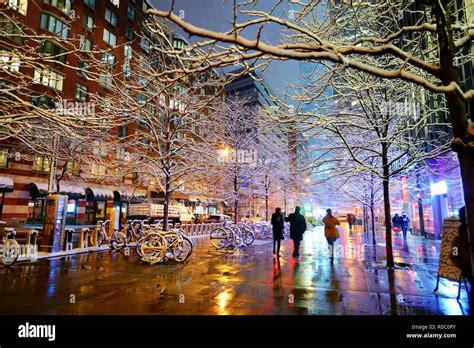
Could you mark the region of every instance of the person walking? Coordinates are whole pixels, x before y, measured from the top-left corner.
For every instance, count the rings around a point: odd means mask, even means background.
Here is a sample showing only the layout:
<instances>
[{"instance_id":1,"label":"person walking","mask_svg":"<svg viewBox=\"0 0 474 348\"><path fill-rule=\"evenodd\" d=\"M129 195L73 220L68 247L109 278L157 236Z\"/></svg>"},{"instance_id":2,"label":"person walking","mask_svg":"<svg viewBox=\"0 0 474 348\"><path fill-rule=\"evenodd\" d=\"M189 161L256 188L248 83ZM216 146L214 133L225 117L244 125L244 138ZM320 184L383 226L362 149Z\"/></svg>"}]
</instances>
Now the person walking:
<instances>
[{"instance_id":1,"label":"person walking","mask_svg":"<svg viewBox=\"0 0 474 348\"><path fill-rule=\"evenodd\" d=\"M273 233L273 254L276 254L279 259L280 255L280 250L281 240L284 239L283 233L284 223L284 219L283 215L281 211L281 208L277 207L272 215L271 220L272 227Z\"/></svg>"},{"instance_id":2,"label":"person walking","mask_svg":"<svg viewBox=\"0 0 474 348\"><path fill-rule=\"evenodd\" d=\"M353 226L355 222L356 219L354 214L350 213L348 214L347 215L347 219L349 226L349 232L352 233Z\"/></svg>"},{"instance_id":3,"label":"person walking","mask_svg":"<svg viewBox=\"0 0 474 348\"><path fill-rule=\"evenodd\" d=\"M292 255L295 260L298 261L299 255L299 249L301 241L303 238L303 234L306 230L306 222L304 216L300 213L301 209L299 206L297 206L294 213L290 214L285 220L286 222L290 222L290 237L293 241L294 245L294 250Z\"/></svg>"},{"instance_id":4,"label":"person walking","mask_svg":"<svg viewBox=\"0 0 474 348\"><path fill-rule=\"evenodd\" d=\"M397 235L398 237L398 235L401 230L402 223L402 219L401 216L397 215L399 214L397 212L392 219L392 223L394 231Z\"/></svg>"},{"instance_id":5,"label":"person walking","mask_svg":"<svg viewBox=\"0 0 474 348\"><path fill-rule=\"evenodd\" d=\"M407 213L403 213L401 219L400 217L401 223L401 227L403 232L403 236L406 241L407 231L409 226L410 220L406 214Z\"/></svg>"},{"instance_id":6,"label":"person walking","mask_svg":"<svg viewBox=\"0 0 474 348\"><path fill-rule=\"evenodd\" d=\"M330 259L332 264L334 260L334 242L339 238L339 234L337 229L336 226L341 224L338 218L332 215L332 213L331 209L326 210L327 214L323 219L325 235L330 249L331 254Z\"/></svg>"}]
</instances>

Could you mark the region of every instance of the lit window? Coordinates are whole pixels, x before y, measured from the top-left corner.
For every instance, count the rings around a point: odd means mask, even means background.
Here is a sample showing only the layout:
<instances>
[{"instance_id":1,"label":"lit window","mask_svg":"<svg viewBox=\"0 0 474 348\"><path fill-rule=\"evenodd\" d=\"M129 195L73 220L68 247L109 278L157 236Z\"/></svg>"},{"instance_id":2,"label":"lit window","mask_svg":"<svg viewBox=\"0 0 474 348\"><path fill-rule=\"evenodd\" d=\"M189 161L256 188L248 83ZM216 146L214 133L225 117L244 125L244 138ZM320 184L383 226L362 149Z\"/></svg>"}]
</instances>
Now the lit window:
<instances>
[{"instance_id":1,"label":"lit window","mask_svg":"<svg viewBox=\"0 0 474 348\"><path fill-rule=\"evenodd\" d=\"M87 99L87 91L88 91L87 87L79 84L76 84L76 87L75 98L80 101L86 101Z\"/></svg>"},{"instance_id":2,"label":"lit window","mask_svg":"<svg viewBox=\"0 0 474 348\"><path fill-rule=\"evenodd\" d=\"M107 8L105 12L105 18L112 26L117 27L118 25L118 15L114 12L110 10Z\"/></svg>"},{"instance_id":3,"label":"lit window","mask_svg":"<svg viewBox=\"0 0 474 348\"><path fill-rule=\"evenodd\" d=\"M83 26L88 30L92 31L94 28L94 18L86 14L84 14L83 21Z\"/></svg>"},{"instance_id":4,"label":"lit window","mask_svg":"<svg viewBox=\"0 0 474 348\"><path fill-rule=\"evenodd\" d=\"M17 11L25 16L27 12L28 0L7 0L6 3L7 6L16 11Z\"/></svg>"},{"instance_id":5,"label":"lit window","mask_svg":"<svg viewBox=\"0 0 474 348\"><path fill-rule=\"evenodd\" d=\"M94 9L95 9L95 0L84 0L84 4L86 4L89 8Z\"/></svg>"},{"instance_id":6,"label":"lit window","mask_svg":"<svg viewBox=\"0 0 474 348\"><path fill-rule=\"evenodd\" d=\"M54 71L48 69L40 70L36 69L34 73L34 78L33 82L39 84L45 85L55 89L59 91L63 91L64 75L58 73Z\"/></svg>"},{"instance_id":7,"label":"lit window","mask_svg":"<svg viewBox=\"0 0 474 348\"><path fill-rule=\"evenodd\" d=\"M133 50L131 45L127 44L125 44L124 47L124 58L129 60L132 59L133 54Z\"/></svg>"},{"instance_id":8,"label":"lit window","mask_svg":"<svg viewBox=\"0 0 474 348\"><path fill-rule=\"evenodd\" d=\"M80 36L80 50L84 51L88 51L87 52L92 50L92 41L84 36Z\"/></svg>"},{"instance_id":9,"label":"lit window","mask_svg":"<svg viewBox=\"0 0 474 348\"><path fill-rule=\"evenodd\" d=\"M103 86L110 89L112 88L113 81L113 77L111 74L105 73L100 73L99 76L99 83Z\"/></svg>"},{"instance_id":10,"label":"lit window","mask_svg":"<svg viewBox=\"0 0 474 348\"><path fill-rule=\"evenodd\" d=\"M49 31L57 36L65 39L68 37L68 33L69 29L67 25L60 20L54 16L46 13L42 13L41 19L41 23L40 25L42 29Z\"/></svg>"},{"instance_id":11,"label":"lit window","mask_svg":"<svg viewBox=\"0 0 474 348\"><path fill-rule=\"evenodd\" d=\"M33 170L36 171L45 172L49 172L50 170L50 162L48 158L42 155L38 154L36 154L34 158L33 165Z\"/></svg>"},{"instance_id":12,"label":"lit window","mask_svg":"<svg viewBox=\"0 0 474 348\"><path fill-rule=\"evenodd\" d=\"M148 53L150 53L150 42L148 38L142 37L141 40L140 45L143 50Z\"/></svg>"},{"instance_id":13,"label":"lit window","mask_svg":"<svg viewBox=\"0 0 474 348\"><path fill-rule=\"evenodd\" d=\"M67 14L69 14L72 6L72 0L43 0L43 2L53 6L59 9L63 12Z\"/></svg>"},{"instance_id":14,"label":"lit window","mask_svg":"<svg viewBox=\"0 0 474 348\"><path fill-rule=\"evenodd\" d=\"M108 69L114 69L115 67L115 60L116 62L115 56L109 53L103 53L102 56L102 61Z\"/></svg>"},{"instance_id":15,"label":"lit window","mask_svg":"<svg viewBox=\"0 0 474 348\"><path fill-rule=\"evenodd\" d=\"M103 38L104 42L106 42L109 46L114 47L115 47L117 43L117 39L116 35L112 33L108 30L105 28L104 27Z\"/></svg>"},{"instance_id":16,"label":"lit window","mask_svg":"<svg viewBox=\"0 0 474 348\"><path fill-rule=\"evenodd\" d=\"M7 167L8 161L8 149L6 148L0 148L0 167Z\"/></svg>"},{"instance_id":17,"label":"lit window","mask_svg":"<svg viewBox=\"0 0 474 348\"><path fill-rule=\"evenodd\" d=\"M19 72L20 64L20 60L18 56L11 52L7 51L0 51L0 69L7 70L11 72Z\"/></svg>"}]
</instances>

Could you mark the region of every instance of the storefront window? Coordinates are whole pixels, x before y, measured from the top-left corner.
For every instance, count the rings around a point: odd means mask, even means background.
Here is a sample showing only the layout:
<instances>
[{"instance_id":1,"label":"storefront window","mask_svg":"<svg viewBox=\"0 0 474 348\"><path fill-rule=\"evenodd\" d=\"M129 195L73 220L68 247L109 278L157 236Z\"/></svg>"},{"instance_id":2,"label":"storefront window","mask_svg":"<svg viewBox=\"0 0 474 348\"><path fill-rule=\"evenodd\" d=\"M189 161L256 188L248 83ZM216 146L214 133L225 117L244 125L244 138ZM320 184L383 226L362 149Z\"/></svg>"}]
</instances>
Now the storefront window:
<instances>
[{"instance_id":1,"label":"storefront window","mask_svg":"<svg viewBox=\"0 0 474 348\"><path fill-rule=\"evenodd\" d=\"M72 199L68 201L67 207L66 224L75 224L76 222L77 201Z\"/></svg>"},{"instance_id":2,"label":"storefront window","mask_svg":"<svg viewBox=\"0 0 474 348\"><path fill-rule=\"evenodd\" d=\"M98 201L97 203L96 201L96 211L95 220L96 222L100 220L105 221L106 213L106 202L102 201Z\"/></svg>"},{"instance_id":3,"label":"storefront window","mask_svg":"<svg viewBox=\"0 0 474 348\"><path fill-rule=\"evenodd\" d=\"M28 214L27 221L30 223L41 223L43 222L44 214L44 205L45 199L44 197L42 198L38 198L34 200L29 200L28 207Z\"/></svg>"},{"instance_id":4,"label":"storefront window","mask_svg":"<svg viewBox=\"0 0 474 348\"><path fill-rule=\"evenodd\" d=\"M86 201L85 206L85 224L91 225L94 224L94 209L95 205L93 201Z\"/></svg>"}]
</instances>

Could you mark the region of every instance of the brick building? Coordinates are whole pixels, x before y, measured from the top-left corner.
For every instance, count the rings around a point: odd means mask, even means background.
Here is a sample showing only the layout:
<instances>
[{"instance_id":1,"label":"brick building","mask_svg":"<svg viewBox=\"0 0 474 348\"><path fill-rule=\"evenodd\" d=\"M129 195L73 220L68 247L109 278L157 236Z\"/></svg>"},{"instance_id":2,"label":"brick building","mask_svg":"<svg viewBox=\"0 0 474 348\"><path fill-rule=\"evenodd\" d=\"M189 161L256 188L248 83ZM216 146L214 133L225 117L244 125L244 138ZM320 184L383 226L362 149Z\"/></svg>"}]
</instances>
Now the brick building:
<instances>
[{"instance_id":1,"label":"brick building","mask_svg":"<svg viewBox=\"0 0 474 348\"><path fill-rule=\"evenodd\" d=\"M29 93L19 93L19 88L15 93L19 98L36 107L52 108L58 101L86 106L92 95L106 95L111 93L111 79L126 77L130 72L130 61L134 55L150 55L152 42L148 39L143 24L149 4L143 0L2 0L0 4L0 80L2 88L0 95L0 105L5 108L9 86L20 86L22 76L28 76L32 80L28 83ZM109 219L114 208L120 217L125 217L130 203L157 200L161 196L139 179L138 173L127 174L118 181L105 165L99 163L82 163L68 162L66 178L61 181L60 192L69 196L67 219L67 224L94 224L99 220ZM8 222L16 219L25 220L32 224L41 224L43 219L45 198L48 192L56 189L49 184L50 171L53 167L51 157L26 149L10 137L0 137L0 219ZM92 79L85 75L89 64L87 58L90 51L101 52L101 59L109 68ZM52 57L41 62L43 69L34 68L34 64L26 64L14 54L22 47L28 47L33 51L45 54L37 57ZM118 138L132 134L138 125L133 123L115 128L111 135ZM187 195L177 193L173 199L190 199ZM35 38L24 37L24 33L34 33ZM174 40L176 44L182 44L181 40Z\"/></svg>"}]
</instances>

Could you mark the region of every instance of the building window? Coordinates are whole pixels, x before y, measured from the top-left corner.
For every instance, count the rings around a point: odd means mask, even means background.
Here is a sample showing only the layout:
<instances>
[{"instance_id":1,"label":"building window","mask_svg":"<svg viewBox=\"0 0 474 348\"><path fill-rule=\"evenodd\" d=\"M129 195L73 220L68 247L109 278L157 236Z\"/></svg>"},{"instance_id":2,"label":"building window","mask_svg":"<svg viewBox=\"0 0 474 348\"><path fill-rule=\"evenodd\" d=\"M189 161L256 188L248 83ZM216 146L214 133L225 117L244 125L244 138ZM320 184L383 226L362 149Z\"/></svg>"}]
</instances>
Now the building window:
<instances>
[{"instance_id":1,"label":"building window","mask_svg":"<svg viewBox=\"0 0 474 348\"><path fill-rule=\"evenodd\" d=\"M12 21L6 16L1 13L0 14L0 30L2 33L2 35L8 34L6 36L11 40L20 44L23 44L24 41L22 29L22 25L20 23Z\"/></svg>"},{"instance_id":2,"label":"building window","mask_svg":"<svg viewBox=\"0 0 474 348\"><path fill-rule=\"evenodd\" d=\"M94 28L94 18L86 14L84 14L83 21L83 25L87 30L92 31Z\"/></svg>"},{"instance_id":3,"label":"building window","mask_svg":"<svg viewBox=\"0 0 474 348\"><path fill-rule=\"evenodd\" d=\"M99 221L100 220L105 221L106 215L106 202L104 201L97 201L96 204L95 222Z\"/></svg>"},{"instance_id":4,"label":"building window","mask_svg":"<svg viewBox=\"0 0 474 348\"><path fill-rule=\"evenodd\" d=\"M54 99L46 95L33 95L31 98L32 104L38 107L46 109L55 109L56 107L56 103Z\"/></svg>"},{"instance_id":5,"label":"building window","mask_svg":"<svg viewBox=\"0 0 474 348\"><path fill-rule=\"evenodd\" d=\"M112 88L113 81L113 77L111 74L105 73L100 73L99 76L99 83L103 86L110 89Z\"/></svg>"},{"instance_id":6,"label":"building window","mask_svg":"<svg viewBox=\"0 0 474 348\"><path fill-rule=\"evenodd\" d=\"M61 38L65 39L68 37L68 33L69 29L67 25L53 15L45 13L42 13L41 18L41 25L40 23L41 28L50 32Z\"/></svg>"},{"instance_id":7,"label":"building window","mask_svg":"<svg viewBox=\"0 0 474 348\"><path fill-rule=\"evenodd\" d=\"M131 67L129 62L124 62L123 67L123 75L126 79L130 79L132 75Z\"/></svg>"},{"instance_id":8,"label":"building window","mask_svg":"<svg viewBox=\"0 0 474 348\"><path fill-rule=\"evenodd\" d=\"M71 10L72 4L72 0L43 0L43 2L53 6L57 8L66 14L70 15L69 14Z\"/></svg>"},{"instance_id":9,"label":"building window","mask_svg":"<svg viewBox=\"0 0 474 348\"><path fill-rule=\"evenodd\" d=\"M8 149L6 148L0 148L0 167L7 167L8 163Z\"/></svg>"},{"instance_id":10,"label":"building window","mask_svg":"<svg viewBox=\"0 0 474 348\"><path fill-rule=\"evenodd\" d=\"M87 100L87 91L88 91L87 87L79 84L76 84L76 87L75 98L80 101L84 101L83 102Z\"/></svg>"},{"instance_id":11,"label":"building window","mask_svg":"<svg viewBox=\"0 0 474 348\"><path fill-rule=\"evenodd\" d=\"M128 19L132 20L130 21L135 21L136 17L136 11L130 6L128 6L127 11L127 15Z\"/></svg>"},{"instance_id":12,"label":"building window","mask_svg":"<svg viewBox=\"0 0 474 348\"><path fill-rule=\"evenodd\" d=\"M89 78L90 76L89 74L90 64L85 61L81 60L79 60L78 63L78 71L77 71L79 75L85 78Z\"/></svg>"},{"instance_id":13,"label":"building window","mask_svg":"<svg viewBox=\"0 0 474 348\"><path fill-rule=\"evenodd\" d=\"M131 45L129 44L125 44L124 47L124 58L130 60L132 59L133 55L133 50Z\"/></svg>"},{"instance_id":14,"label":"building window","mask_svg":"<svg viewBox=\"0 0 474 348\"><path fill-rule=\"evenodd\" d=\"M33 165L33 169L34 171L45 172L49 172L50 170L50 162L48 158L42 155L38 154L36 154L34 158Z\"/></svg>"},{"instance_id":15,"label":"building window","mask_svg":"<svg viewBox=\"0 0 474 348\"><path fill-rule=\"evenodd\" d=\"M115 64L116 60L115 56L109 53L103 53L102 56L102 61L107 69L111 69L112 71L115 67Z\"/></svg>"},{"instance_id":16,"label":"building window","mask_svg":"<svg viewBox=\"0 0 474 348\"><path fill-rule=\"evenodd\" d=\"M126 30L126 36L128 40L132 41L134 39L135 35L134 29L133 26L131 26L127 25Z\"/></svg>"},{"instance_id":17,"label":"building window","mask_svg":"<svg viewBox=\"0 0 474 348\"><path fill-rule=\"evenodd\" d=\"M89 8L94 9L95 9L95 0L84 0L84 4L88 6Z\"/></svg>"},{"instance_id":18,"label":"building window","mask_svg":"<svg viewBox=\"0 0 474 348\"><path fill-rule=\"evenodd\" d=\"M0 50L0 69L1 69L12 72L19 72L20 68L20 59L17 55L12 52L3 50Z\"/></svg>"},{"instance_id":19,"label":"building window","mask_svg":"<svg viewBox=\"0 0 474 348\"><path fill-rule=\"evenodd\" d=\"M112 33L108 30L105 28L104 27L103 36L103 41L107 43L109 46L114 47L115 47L117 43L117 39L116 35Z\"/></svg>"},{"instance_id":20,"label":"building window","mask_svg":"<svg viewBox=\"0 0 474 348\"><path fill-rule=\"evenodd\" d=\"M126 125L122 125L124 126L120 126L119 129L118 133L118 137L126 137L128 134L128 126Z\"/></svg>"},{"instance_id":21,"label":"building window","mask_svg":"<svg viewBox=\"0 0 474 348\"><path fill-rule=\"evenodd\" d=\"M67 164L67 173L71 176L79 176L80 174L80 166L78 161L69 161Z\"/></svg>"},{"instance_id":22,"label":"building window","mask_svg":"<svg viewBox=\"0 0 474 348\"><path fill-rule=\"evenodd\" d=\"M146 37L142 37L140 43L141 48L145 51L145 52L150 53L150 41Z\"/></svg>"},{"instance_id":23,"label":"building window","mask_svg":"<svg viewBox=\"0 0 474 348\"><path fill-rule=\"evenodd\" d=\"M28 0L7 0L6 3L7 6L12 9L26 16L28 4Z\"/></svg>"},{"instance_id":24,"label":"building window","mask_svg":"<svg viewBox=\"0 0 474 348\"><path fill-rule=\"evenodd\" d=\"M40 54L41 53L45 54L48 58L64 63L66 62L66 53L67 51L59 46L50 41L44 41L38 50Z\"/></svg>"},{"instance_id":25,"label":"building window","mask_svg":"<svg viewBox=\"0 0 474 348\"><path fill-rule=\"evenodd\" d=\"M80 50L89 52L90 51L92 50L92 41L86 37L81 35L80 38Z\"/></svg>"},{"instance_id":26,"label":"building window","mask_svg":"<svg viewBox=\"0 0 474 348\"><path fill-rule=\"evenodd\" d=\"M105 18L112 26L117 27L118 25L118 15L114 12L107 8L106 9L105 14Z\"/></svg>"},{"instance_id":27,"label":"building window","mask_svg":"<svg viewBox=\"0 0 474 348\"><path fill-rule=\"evenodd\" d=\"M107 166L94 163L94 164L91 165L91 172L92 176L96 178L101 179L105 178L106 174L106 167Z\"/></svg>"},{"instance_id":28,"label":"building window","mask_svg":"<svg viewBox=\"0 0 474 348\"><path fill-rule=\"evenodd\" d=\"M54 90L63 91L64 75L58 73L54 71L47 69L43 69L45 70L35 70L34 74L34 78L33 82L39 84L40 84L56 89Z\"/></svg>"}]
</instances>

